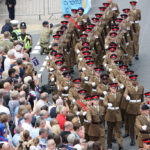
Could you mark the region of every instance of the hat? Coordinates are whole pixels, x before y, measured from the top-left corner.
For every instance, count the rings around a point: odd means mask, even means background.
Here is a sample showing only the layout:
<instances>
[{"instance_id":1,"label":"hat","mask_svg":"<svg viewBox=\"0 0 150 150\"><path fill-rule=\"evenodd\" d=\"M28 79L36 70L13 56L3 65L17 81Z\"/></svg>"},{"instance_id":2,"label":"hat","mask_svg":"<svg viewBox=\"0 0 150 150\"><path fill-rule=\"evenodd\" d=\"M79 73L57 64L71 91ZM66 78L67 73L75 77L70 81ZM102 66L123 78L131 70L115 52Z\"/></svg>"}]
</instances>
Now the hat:
<instances>
[{"instance_id":1,"label":"hat","mask_svg":"<svg viewBox=\"0 0 150 150\"><path fill-rule=\"evenodd\" d=\"M116 88L118 85L118 83L111 83L108 85L112 88Z\"/></svg>"},{"instance_id":2,"label":"hat","mask_svg":"<svg viewBox=\"0 0 150 150\"><path fill-rule=\"evenodd\" d=\"M126 8L122 10L124 13L129 13L130 9L128 8Z\"/></svg>"},{"instance_id":3,"label":"hat","mask_svg":"<svg viewBox=\"0 0 150 150\"><path fill-rule=\"evenodd\" d=\"M81 46L89 46L89 42L85 42L81 44L83 45Z\"/></svg>"},{"instance_id":4,"label":"hat","mask_svg":"<svg viewBox=\"0 0 150 150\"><path fill-rule=\"evenodd\" d=\"M67 138L68 143L74 143L75 138L76 138L74 134L69 134Z\"/></svg>"},{"instance_id":5,"label":"hat","mask_svg":"<svg viewBox=\"0 0 150 150\"><path fill-rule=\"evenodd\" d=\"M58 43L54 43L53 42L52 47L58 46Z\"/></svg>"},{"instance_id":6,"label":"hat","mask_svg":"<svg viewBox=\"0 0 150 150\"><path fill-rule=\"evenodd\" d=\"M87 91L83 89L79 90L78 93L82 95L86 95Z\"/></svg>"},{"instance_id":7,"label":"hat","mask_svg":"<svg viewBox=\"0 0 150 150\"><path fill-rule=\"evenodd\" d=\"M94 28L95 26L96 25L91 23L87 25L87 28Z\"/></svg>"},{"instance_id":8,"label":"hat","mask_svg":"<svg viewBox=\"0 0 150 150\"><path fill-rule=\"evenodd\" d=\"M120 60L115 60L117 61L114 61L116 66L120 66L124 63Z\"/></svg>"},{"instance_id":9,"label":"hat","mask_svg":"<svg viewBox=\"0 0 150 150\"><path fill-rule=\"evenodd\" d=\"M115 21L120 23L120 21L121 23L123 19L121 18L116 18Z\"/></svg>"},{"instance_id":10,"label":"hat","mask_svg":"<svg viewBox=\"0 0 150 150\"><path fill-rule=\"evenodd\" d=\"M129 70L124 73L129 76L133 74L135 72L131 70Z\"/></svg>"},{"instance_id":11,"label":"hat","mask_svg":"<svg viewBox=\"0 0 150 150\"><path fill-rule=\"evenodd\" d=\"M84 12L84 8L83 7L79 7L78 9L79 10L77 11L82 10L82 12Z\"/></svg>"},{"instance_id":12,"label":"hat","mask_svg":"<svg viewBox=\"0 0 150 150\"><path fill-rule=\"evenodd\" d=\"M93 17L92 20L94 22L98 22L99 20L99 18Z\"/></svg>"},{"instance_id":13,"label":"hat","mask_svg":"<svg viewBox=\"0 0 150 150\"><path fill-rule=\"evenodd\" d=\"M81 51L88 51L89 49L90 48L85 46L81 48Z\"/></svg>"},{"instance_id":14,"label":"hat","mask_svg":"<svg viewBox=\"0 0 150 150\"><path fill-rule=\"evenodd\" d=\"M53 50L50 52L50 55L55 56L57 53L57 51Z\"/></svg>"},{"instance_id":15,"label":"hat","mask_svg":"<svg viewBox=\"0 0 150 150\"><path fill-rule=\"evenodd\" d=\"M141 109L144 110L149 110L150 108L149 109L148 105L144 104L145 105L142 105Z\"/></svg>"},{"instance_id":16,"label":"hat","mask_svg":"<svg viewBox=\"0 0 150 150\"><path fill-rule=\"evenodd\" d=\"M99 100L99 95L94 95L90 98L93 100Z\"/></svg>"},{"instance_id":17,"label":"hat","mask_svg":"<svg viewBox=\"0 0 150 150\"><path fill-rule=\"evenodd\" d=\"M45 21L41 24L44 26L50 23L47 21Z\"/></svg>"},{"instance_id":18,"label":"hat","mask_svg":"<svg viewBox=\"0 0 150 150\"><path fill-rule=\"evenodd\" d=\"M67 66L62 66L60 69L60 71L65 72L67 72L68 68L67 70Z\"/></svg>"},{"instance_id":19,"label":"hat","mask_svg":"<svg viewBox=\"0 0 150 150\"><path fill-rule=\"evenodd\" d=\"M68 18L68 19L72 16L69 14L64 14L64 18Z\"/></svg>"},{"instance_id":20,"label":"hat","mask_svg":"<svg viewBox=\"0 0 150 150\"><path fill-rule=\"evenodd\" d=\"M130 75L129 78L134 81L137 80L138 75Z\"/></svg>"},{"instance_id":21,"label":"hat","mask_svg":"<svg viewBox=\"0 0 150 150\"><path fill-rule=\"evenodd\" d=\"M86 27L85 32L91 32L93 30L91 28L87 28Z\"/></svg>"},{"instance_id":22,"label":"hat","mask_svg":"<svg viewBox=\"0 0 150 150\"><path fill-rule=\"evenodd\" d=\"M88 61L92 60L92 56L84 56L84 58L87 62Z\"/></svg>"},{"instance_id":23,"label":"hat","mask_svg":"<svg viewBox=\"0 0 150 150\"><path fill-rule=\"evenodd\" d=\"M117 59L117 55L115 54L113 54L109 57L113 60L116 60Z\"/></svg>"},{"instance_id":24,"label":"hat","mask_svg":"<svg viewBox=\"0 0 150 150\"><path fill-rule=\"evenodd\" d=\"M70 72L63 72L63 76L67 78L71 77Z\"/></svg>"},{"instance_id":25,"label":"hat","mask_svg":"<svg viewBox=\"0 0 150 150\"><path fill-rule=\"evenodd\" d=\"M56 53L55 57L58 59L63 58L63 55L60 53Z\"/></svg>"},{"instance_id":26,"label":"hat","mask_svg":"<svg viewBox=\"0 0 150 150\"><path fill-rule=\"evenodd\" d=\"M128 66L126 65L121 65L120 68L122 70L127 70L128 68Z\"/></svg>"},{"instance_id":27,"label":"hat","mask_svg":"<svg viewBox=\"0 0 150 150\"><path fill-rule=\"evenodd\" d=\"M6 130L6 128L4 124L0 122L0 136L3 136L6 132L5 128Z\"/></svg>"},{"instance_id":28,"label":"hat","mask_svg":"<svg viewBox=\"0 0 150 150\"><path fill-rule=\"evenodd\" d=\"M112 52L116 51L116 47L109 47L108 50Z\"/></svg>"},{"instance_id":29,"label":"hat","mask_svg":"<svg viewBox=\"0 0 150 150\"><path fill-rule=\"evenodd\" d=\"M145 94L145 98L146 97L150 98L150 92L146 92Z\"/></svg>"},{"instance_id":30,"label":"hat","mask_svg":"<svg viewBox=\"0 0 150 150\"><path fill-rule=\"evenodd\" d=\"M17 20L12 20L10 21L11 25L17 26L19 23L19 21Z\"/></svg>"},{"instance_id":31,"label":"hat","mask_svg":"<svg viewBox=\"0 0 150 150\"><path fill-rule=\"evenodd\" d=\"M68 21L61 21L61 24L66 25L68 24Z\"/></svg>"},{"instance_id":32,"label":"hat","mask_svg":"<svg viewBox=\"0 0 150 150\"><path fill-rule=\"evenodd\" d=\"M117 36L117 33L115 32L111 32L110 35L112 38L113 38Z\"/></svg>"},{"instance_id":33,"label":"hat","mask_svg":"<svg viewBox=\"0 0 150 150\"><path fill-rule=\"evenodd\" d=\"M95 15L96 18L101 18L102 16L102 14L98 13L96 14Z\"/></svg>"},{"instance_id":34,"label":"hat","mask_svg":"<svg viewBox=\"0 0 150 150\"><path fill-rule=\"evenodd\" d=\"M80 84L81 83L81 79L77 78L78 79L74 79L73 82L75 84Z\"/></svg>"},{"instance_id":35,"label":"hat","mask_svg":"<svg viewBox=\"0 0 150 150\"><path fill-rule=\"evenodd\" d=\"M54 35L53 36L54 39L59 39L60 37L60 35L56 35L58 34Z\"/></svg>"},{"instance_id":36,"label":"hat","mask_svg":"<svg viewBox=\"0 0 150 150\"><path fill-rule=\"evenodd\" d=\"M119 27L117 26L113 26L112 28L112 32L113 31L115 32L119 30Z\"/></svg>"},{"instance_id":37,"label":"hat","mask_svg":"<svg viewBox=\"0 0 150 150\"><path fill-rule=\"evenodd\" d=\"M87 38L89 36L87 34L83 33L82 35L81 33L81 38Z\"/></svg>"},{"instance_id":38,"label":"hat","mask_svg":"<svg viewBox=\"0 0 150 150\"><path fill-rule=\"evenodd\" d=\"M87 101L91 101L92 100L91 96L86 96L85 99Z\"/></svg>"},{"instance_id":39,"label":"hat","mask_svg":"<svg viewBox=\"0 0 150 150\"><path fill-rule=\"evenodd\" d=\"M113 47L117 48L118 46L118 44L114 42L112 42L108 45L111 47Z\"/></svg>"},{"instance_id":40,"label":"hat","mask_svg":"<svg viewBox=\"0 0 150 150\"><path fill-rule=\"evenodd\" d=\"M122 14L120 15L122 19L125 19L129 16L126 14Z\"/></svg>"},{"instance_id":41,"label":"hat","mask_svg":"<svg viewBox=\"0 0 150 150\"><path fill-rule=\"evenodd\" d=\"M85 56L89 56L91 53L88 51L84 51L81 53Z\"/></svg>"},{"instance_id":42,"label":"hat","mask_svg":"<svg viewBox=\"0 0 150 150\"><path fill-rule=\"evenodd\" d=\"M107 7L99 7L99 10L104 12Z\"/></svg>"},{"instance_id":43,"label":"hat","mask_svg":"<svg viewBox=\"0 0 150 150\"><path fill-rule=\"evenodd\" d=\"M94 68L95 72L98 72L99 73L104 71L104 68L100 67L98 68Z\"/></svg>"},{"instance_id":44,"label":"hat","mask_svg":"<svg viewBox=\"0 0 150 150\"><path fill-rule=\"evenodd\" d=\"M111 3L103 3L103 6L108 7L110 4Z\"/></svg>"},{"instance_id":45,"label":"hat","mask_svg":"<svg viewBox=\"0 0 150 150\"><path fill-rule=\"evenodd\" d=\"M86 64L91 67L94 65L94 61L87 61Z\"/></svg>"},{"instance_id":46,"label":"hat","mask_svg":"<svg viewBox=\"0 0 150 150\"><path fill-rule=\"evenodd\" d=\"M70 10L74 13L77 13L79 11L76 9L72 9Z\"/></svg>"},{"instance_id":47,"label":"hat","mask_svg":"<svg viewBox=\"0 0 150 150\"><path fill-rule=\"evenodd\" d=\"M20 25L20 29L26 29L27 27L25 22L21 22Z\"/></svg>"},{"instance_id":48,"label":"hat","mask_svg":"<svg viewBox=\"0 0 150 150\"><path fill-rule=\"evenodd\" d=\"M137 2L138 1L130 1L130 3L132 6L136 6Z\"/></svg>"},{"instance_id":49,"label":"hat","mask_svg":"<svg viewBox=\"0 0 150 150\"><path fill-rule=\"evenodd\" d=\"M63 62L62 60L57 60L59 61L55 61L55 64L59 66L60 66L64 63Z\"/></svg>"},{"instance_id":50,"label":"hat","mask_svg":"<svg viewBox=\"0 0 150 150\"><path fill-rule=\"evenodd\" d=\"M65 29L66 31L67 27L66 25L62 25L60 29L64 31Z\"/></svg>"},{"instance_id":51,"label":"hat","mask_svg":"<svg viewBox=\"0 0 150 150\"><path fill-rule=\"evenodd\" d=\"M64 31L63 30L60 30L56 32L56 34L61 36L61 34L62 36Z\"/></svg>"},{"instance_id":52,"label":"hat","mask_svg":"<svg viewBox=\"0 0 150 150\"><path fill-rule=\"evenodd\" d=\"M102 74L101 76L101 80L102 78L104 80L109 78L109 75L107 74Z\"/></svg>"},{"instance_id":53,"label":"hat","mask_svg":"<svg viewBox=\"0 0 150 150\"><path fill-rule=\"evenodd\" d=\"M148 138L141 140L144 142L142 143L149 144L150 144L150 138Z\"/></svg>"}]
</instances>

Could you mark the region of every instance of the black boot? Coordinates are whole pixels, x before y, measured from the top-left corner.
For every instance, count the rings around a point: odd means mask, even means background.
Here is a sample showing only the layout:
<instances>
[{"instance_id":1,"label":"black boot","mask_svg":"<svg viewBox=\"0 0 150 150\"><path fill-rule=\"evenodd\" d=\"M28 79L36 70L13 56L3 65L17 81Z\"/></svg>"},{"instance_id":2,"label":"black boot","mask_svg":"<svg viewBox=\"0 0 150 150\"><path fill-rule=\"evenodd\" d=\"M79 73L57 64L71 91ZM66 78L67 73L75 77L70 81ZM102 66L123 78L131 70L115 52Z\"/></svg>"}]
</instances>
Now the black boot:
<instances>
[{"instance_id":1,"label":"black boot","mask_svg":"<svg viewBox=\"0 0 150 150\"><path fill-rule=\"evenodd\" d=\"M128 137L130 135L128 134L124 134L123 137L124 138Z\"/></svg>"},{"instance_id":2,"label":"black boot","mask_svg":"<svg viewBox=\"0 0 150 150\"><path fill-rule=\"evenodd\" d=\"M117 150L123 150L123 147L119 147L119 149Z\"/></svg>"},{"instance_id":3,"label":"black boot","mask_svg":"<svg viewBox=\"0 0 150 150\"><path fill-rule=\"evenodd\" d=\"M135 141L133 140L130 142L130 146L134 146L135 145Z\"/></svg>"},{"instance_id":4,"label":"black boot","mask_svg":"<svg viewBox=\"0 0 150 150\"><path fill-rule=\"evenodd\" d=\"M137 54L135 57L136 60L139 60L139 56Z\"/></svg>"},{"instance_id":5,"label":"black boot","mask_svg":"<svg viewBox=\"0 0 150 150\"><path fill-rule=\"evenodd\" d=\"M116 141L115 137L112 137L112 142L115 143L116 143Z\"/></svg>"}]
</instances>

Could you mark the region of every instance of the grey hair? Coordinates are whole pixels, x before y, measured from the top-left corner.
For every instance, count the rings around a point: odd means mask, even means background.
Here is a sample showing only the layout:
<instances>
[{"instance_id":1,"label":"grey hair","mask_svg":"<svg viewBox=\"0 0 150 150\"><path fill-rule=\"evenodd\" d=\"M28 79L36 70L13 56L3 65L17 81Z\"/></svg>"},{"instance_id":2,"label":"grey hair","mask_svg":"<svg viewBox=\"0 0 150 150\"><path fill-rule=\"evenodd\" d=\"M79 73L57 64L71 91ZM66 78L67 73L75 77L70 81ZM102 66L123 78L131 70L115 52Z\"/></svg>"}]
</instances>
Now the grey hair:
<instances>
[{"instance_id":1,"label":"grey hair","mask_svg":"<svg viewBox=\"0 0 150 150\"><path fill-rule=\"evenodd\" d=\"M9 50L7 54L9 56L13 56L14 54L14 50Z\"/></svg>"}]
</instances>

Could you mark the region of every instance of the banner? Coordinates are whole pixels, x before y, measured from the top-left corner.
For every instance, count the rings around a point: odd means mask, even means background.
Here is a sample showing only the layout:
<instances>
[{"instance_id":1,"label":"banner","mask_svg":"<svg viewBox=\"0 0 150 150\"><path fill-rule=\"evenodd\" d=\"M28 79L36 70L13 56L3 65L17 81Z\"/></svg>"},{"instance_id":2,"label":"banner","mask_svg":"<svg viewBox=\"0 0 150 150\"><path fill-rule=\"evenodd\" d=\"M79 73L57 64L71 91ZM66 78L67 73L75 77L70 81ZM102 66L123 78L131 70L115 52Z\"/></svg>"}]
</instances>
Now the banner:
<instances>
[{"instance_id":1,"label":"banner","mask_svg":"<svg viewBox=\"0 0 150 150\"><path fill-rule=\"evenodd\" d=\"M78 9L79 7L83 7L84 9L84 14L88 13L88 12L91 8L91 0L62 0L62 8L63 14L72 14L71 11L71 9Z\"/></svg>"}]
</instances>

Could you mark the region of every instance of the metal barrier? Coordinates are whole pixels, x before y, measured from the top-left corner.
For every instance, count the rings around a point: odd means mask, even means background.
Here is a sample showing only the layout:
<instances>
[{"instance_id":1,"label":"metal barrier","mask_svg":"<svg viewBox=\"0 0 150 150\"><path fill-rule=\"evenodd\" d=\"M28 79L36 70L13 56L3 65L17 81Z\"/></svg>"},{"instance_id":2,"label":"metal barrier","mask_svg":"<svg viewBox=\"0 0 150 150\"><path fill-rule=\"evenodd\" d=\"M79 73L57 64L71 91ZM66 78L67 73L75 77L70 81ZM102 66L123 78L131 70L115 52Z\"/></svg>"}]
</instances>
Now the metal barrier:
<instances>
[{"instance_id":1,"label":"metal barrier","mask_svg":"<svg viewBox=\"0 0 150 150\"><path fill-rule=\"evenodd\" d=\"M16 4L15 9L16 10L15 15L18 16L29 16L40 15L38 16L42 15L45 15L45 0L16 0ZM6 1L2 1L0 4L0 16L8 15L7 5L6 7L5 2Z\"/></svg>"}]
</instances>

